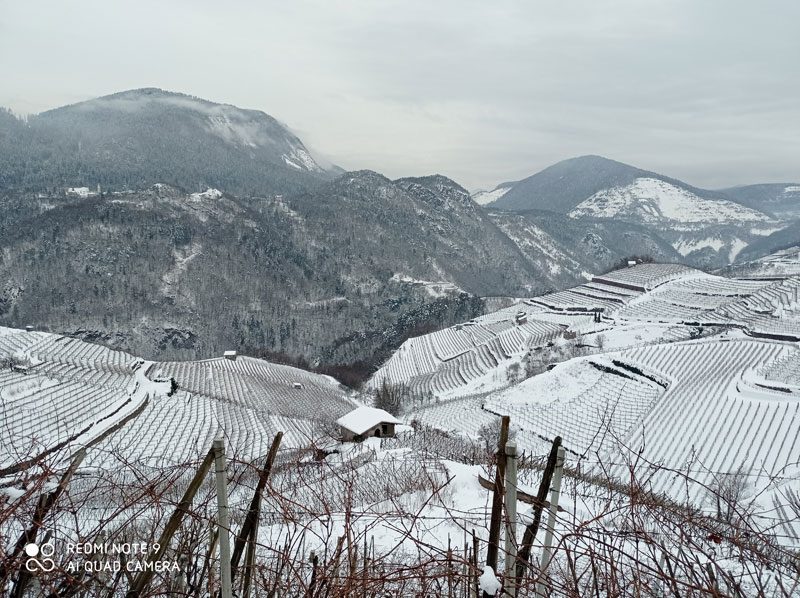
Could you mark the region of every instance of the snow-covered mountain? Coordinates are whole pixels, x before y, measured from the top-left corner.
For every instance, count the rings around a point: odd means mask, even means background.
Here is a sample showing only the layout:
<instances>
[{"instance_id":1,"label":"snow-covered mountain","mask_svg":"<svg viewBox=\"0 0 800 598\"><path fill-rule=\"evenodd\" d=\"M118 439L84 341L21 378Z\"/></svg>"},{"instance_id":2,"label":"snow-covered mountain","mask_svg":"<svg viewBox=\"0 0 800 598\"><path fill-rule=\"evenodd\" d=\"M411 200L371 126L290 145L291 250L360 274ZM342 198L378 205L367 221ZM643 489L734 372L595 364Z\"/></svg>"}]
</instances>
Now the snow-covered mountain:
<instances>
[{"instance_id":1,"label":"snow-covered mountain","mask_svg":"<svg viewBox=\"0 0 800 598\"><path fill-rule=\"evenodd\" d=\"M744 222L764 224L775 222L772 218L758 211L730 201L718 199L713 200L705 199L687 189L666 181L642 176L629 184L599 191L580 203L569 212L569 216L576 218L585 217L626 219L639 223L669 224L678 223L699 223L707 225Z\"/></svg>"},{"instance_id":2,"label":"snow-covered mountain","mask_svg":"<svg viewBox=\"0 0 800 598\"><path fill-rule=\"evenodd\" d=\"M620 162L599 156L591 155L563 160L531 176L511 184L504 194L493 203L492 207L505 210L522 211L530 209L543 209L567 214L583 202L596 194L616 188L625 188L635 183L639 179L655 179L707 200L725 200L737 202L735 198L730 197L723 192L697 188L682 181Z\"/></svg>"},{"instance_id":3,"label":"snow-covered mountain","mask_svg":"<svg viewBox=\"0 0 800 598\"><path fill-rule=\"evenodd\" d=\"M285 125L266 113L213 102L188 95L150 88L122 92L55 109L30 117L23 122L4 112L0 120L0 186L31 189L60 186L100 188L109 190L139 189L160 182L177 185L191 191L201 191L210 186L235 194L299 191L305 190L334 175L320 166L300 139Z\"/></svg>"},{"instance_id":4,"label":"snow-covered mountain","mask_svg":"<svg viewBox=\"0 0 800 598\"><path fill-rule=\"evenodd\" d=\"M584 156L563 161L517 183L505 184L479 198L486 200L495 199L486 206L491 209L524 213L530 210L543 210L568 215L572 220L614 221L644 227L653 241L650 246L666 242L690 264L705 267L721 267L732 262L751 245L790 226L794 216L785 206L793 206L795 185L759 185L723 191L701 189L672 178L598 156Z\"/></svg>"}]
</instances>

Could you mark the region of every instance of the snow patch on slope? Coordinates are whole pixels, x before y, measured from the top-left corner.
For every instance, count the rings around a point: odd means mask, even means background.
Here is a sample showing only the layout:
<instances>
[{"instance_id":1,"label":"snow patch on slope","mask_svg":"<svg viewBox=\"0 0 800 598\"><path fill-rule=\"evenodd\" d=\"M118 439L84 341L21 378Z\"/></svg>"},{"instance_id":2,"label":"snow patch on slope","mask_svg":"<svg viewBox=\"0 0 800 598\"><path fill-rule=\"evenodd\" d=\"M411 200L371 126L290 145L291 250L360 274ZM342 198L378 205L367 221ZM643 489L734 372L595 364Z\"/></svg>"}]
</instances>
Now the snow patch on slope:
<instances>
[{"instance_id":1,"label":"snow patch on slope","mask_svg":"<svg viewBox=\"0 0 800 598\"><path fill-rule=\"evenodd\" d=\"M473 200L480 205L487 205L498 200L506 194L511 189L511 185L506 187L498 187L491 191L478 191L471 196Z\"/></svg>"},{"instance_id":2,"label":"snow patch on slope","mask_svg":"<svg viewBox=\"0 0 800 598\"><path fill-rule=\"evenodd\" d=\"M446 297L451 294L464 292L461 288L454 284L446 281L429 281L417 279L407 275L396 273L389 279L394 282L406 283L415 286L422 286L429 295L434 298Z\"/></svg>"},{"instance_id":3,"label":"snow patch on slope","mask_svg":"<svg viewBox=\"0 0 800 598\"><path fill-rule=\"evenodd\" d=\"M766 227L754 227L749 230L750 234L760 236L767 236L772 234L784 228L784 226L768 226Z\"/></svg>"},{"instance_id":4,"label":"snow patch on slope","mask_svg":"<svg viewBox=\"0 0 800 598\"><path fill-rule=\"evenodd\" d=\"M650 223L669 221L686 222L721 223L749 221L754 222L767 222L771 220L768 216L757 211L726 200L706 200L687 190L658 179L650 178L639 178L629 185L617 187L600 191L582 202L569 213L570 217L577 218L586 216L610 218L615 217L627 217Z\"/></svg>"},{"instance_id":5,"label":"snow patch on slope","mask_svg":"<svg viewBox=\"0 0 800 598\"><path fill-rule=\"evenodd\" d=\"M311 156L305 149L298 147L293 147L290 155L282 154L283 161L289 166L299 170L304 170L318 172L322 170L317 164Z\"/></svg>"},{"instance_id":6,"label":"snow patch on slope","mask_svg":"<svg viewBox=\"0 0 800 598\"><path fill-rule=\"evenodd\" d=\"M729 262L733 262L741 251L747 247L748 243L738 238L734 238L730 249L728 258Z\"/></svg>"},{"instance_id":7,"label":"snow patch on slope","mask_svg":"<svg viewBox=\"0 0 800 598\"><path fill-rule=\"evenodd\" d=\"M709 237L704 239L694 240L682 240L674 244L674 247L682 256L686 256L695 251L707 247L711 247L714 251L718 251L725 245L724 241L718 238Z\"/></svg>"},{"instance_id":8,"label":"snow patch on slope","mask_svg":"<svg viewBox=\"0 0 800 598\"><path fill-rule=\"evenodd\" d=\"M221 198L223 194L222 192L214 188L209 188L205 191L200 193L193 193L190 195L190 199L196 201L207 199L215 200Z\"/></svg>"},{"instance_id":9,"label":"snow patch on slope","mask_svg":"<svg viewBox=\"0 0 800 598\"><path fill-rule=\"evenodd\" d=\"M198 243L194 242L187 248L174 248L173 253L174 265L169 271L165 272L162 278L161 293L166 296L174 296L174 291L173 287L178 281L181 276L187 271L189 263L196 257L202 253L202 245Z\"/></svg>"},{"instance_id":10,"label":"snow patch on slope","mask_svg":"<svg viewBox=\"0 0 800 598\"><path fill-rule=\"evenodd\" d=\"M575 271L581 266L577 261L566 255L558 242L542 229L530 223L526 222L520 231L509 222L503 219L493 219L500 229L523 251L532 256L552 275L560 275L564 270ZM584 273L587 280L592 278L590 273Z\"/></svg>"},{"instance_id":11,"label":"snow patch on slope","mask_svg":"<svg viewBox=\"0 0 800 598\"><path fill-rule=\"evenodd\" d=\"M305 168L310 171L321 171L321 169L311 155L302 147L293 147L291 156Z\"/></svg>"}]
</instances>

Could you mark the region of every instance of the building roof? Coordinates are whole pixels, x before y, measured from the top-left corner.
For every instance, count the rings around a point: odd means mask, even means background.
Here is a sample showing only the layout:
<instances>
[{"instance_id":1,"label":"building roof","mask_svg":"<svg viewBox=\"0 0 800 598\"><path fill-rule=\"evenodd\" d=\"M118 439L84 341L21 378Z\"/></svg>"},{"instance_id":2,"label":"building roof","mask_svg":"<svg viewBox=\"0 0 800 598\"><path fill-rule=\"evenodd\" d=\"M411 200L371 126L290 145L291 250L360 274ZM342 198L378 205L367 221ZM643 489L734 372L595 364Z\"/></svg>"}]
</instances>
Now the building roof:
<instances>
[{"instance_id":1,"label":"building roof","mask_svg":"<svg viewBox=\"0 0 800 598\"><path fill-rule=\"evenodd\" d=\"M384 423L401 424L402 422L386 411L379 409L367 407L359 407L338 419L336 423L346 429L357 435L362 434L377 425Z\"/></svg>"}]
</instances>

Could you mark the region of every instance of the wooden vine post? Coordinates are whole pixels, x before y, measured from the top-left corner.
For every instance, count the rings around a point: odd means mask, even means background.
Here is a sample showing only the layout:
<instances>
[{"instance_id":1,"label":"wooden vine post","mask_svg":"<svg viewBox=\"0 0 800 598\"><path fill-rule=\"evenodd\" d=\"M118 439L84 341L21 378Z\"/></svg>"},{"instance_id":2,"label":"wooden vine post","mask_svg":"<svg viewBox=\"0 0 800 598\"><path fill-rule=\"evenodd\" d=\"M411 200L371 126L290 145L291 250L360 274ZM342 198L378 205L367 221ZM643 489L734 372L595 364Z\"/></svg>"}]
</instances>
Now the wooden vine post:
<instances>
[{"instance_id":1,"label":"wooden vine post","mask_svg":"<svg viewBox=\"0 0 800 598\"><path fill-rule=\"evenodd\" d=\"M505 467L505 448L508 438L510 416L502 416L495 477L487 553L486 565L496 573L498 560L500 532L502 523ZM484 591L483 598L489 598L489 594Z\"/></svg>"}]
</instances>

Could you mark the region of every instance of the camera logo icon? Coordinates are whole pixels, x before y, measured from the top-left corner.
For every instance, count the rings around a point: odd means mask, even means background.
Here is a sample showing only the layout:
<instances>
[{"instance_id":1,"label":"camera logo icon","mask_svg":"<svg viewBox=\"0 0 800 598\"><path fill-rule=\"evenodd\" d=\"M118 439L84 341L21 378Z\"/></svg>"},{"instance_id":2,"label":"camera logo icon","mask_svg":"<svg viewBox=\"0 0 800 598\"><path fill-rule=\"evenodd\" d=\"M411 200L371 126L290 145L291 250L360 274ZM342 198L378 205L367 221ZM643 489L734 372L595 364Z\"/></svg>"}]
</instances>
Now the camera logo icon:
<instances>
[{"instance_id":1,"label":"camera logo icon","mask_svg":"<svg viewBox=\"0 0 800 598\"><path fill-rule=\"evenodd\" d=\"M25 563L26 569L30 572L42 571L47 572L52 571L55 567L55 561L51 557L55 551L55 546L51 543L44 543L41 546L35 543L28 543L24 549L25 553L28 557ZM43 557L40 561L39 556Z\"/></svg>"}]
</instances>

